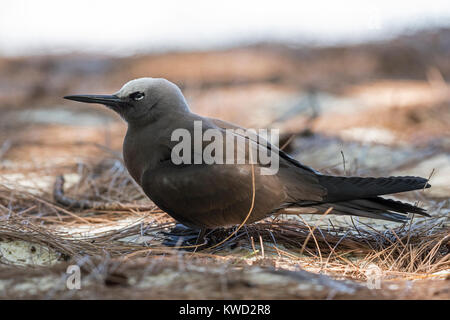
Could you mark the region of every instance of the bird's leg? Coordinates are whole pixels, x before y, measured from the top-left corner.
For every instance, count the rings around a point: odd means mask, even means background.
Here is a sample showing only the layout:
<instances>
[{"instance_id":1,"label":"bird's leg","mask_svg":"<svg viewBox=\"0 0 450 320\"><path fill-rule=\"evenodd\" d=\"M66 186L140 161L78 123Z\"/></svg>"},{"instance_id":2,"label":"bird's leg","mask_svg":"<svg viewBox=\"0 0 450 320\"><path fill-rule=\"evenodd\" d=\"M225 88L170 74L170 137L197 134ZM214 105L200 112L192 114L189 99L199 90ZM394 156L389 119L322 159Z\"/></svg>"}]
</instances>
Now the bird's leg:
<instances>
[{"instance_id":1,"label":"bird's leg","mask_svg":"<svg viewBox=\"0 0 450 320\"><path fill-rule=\"evenodd\" d=\"M206 232L209 230L205 228L201 228L196 241L195 246L194 252L199 248L206 244L205 238Z\"/></svg>"},{"instance_id":2,"label":"bird's leg","mask_svg":"<svg viewBox=\"0 0 450 320\"><path fill-rule=\"evenodd\" d=\"M205 228L201 228L200 230L195 244L197 245L204 242L203 241L203 240L206 233L206 229Z\"/></svg>"},{"instance_id":3,"label":"bird's leg","mask_svg":"<svg viewBox=\"0 0 450 320\"><path fill-rule=\"evenodd\" d=\"M189 242L197 238L196 230L186 226L182 224L175 224L177 225L168 232L162 232L166 237L162 244L172 246L185 246L190 245Z\"/></svg>"},{"instance_id":4,"label":"bird's leg","mask_svg":"<svg viewBox=\"0 0 450 320\"><path fill-rule=\"evenodd\" d=\"M205 228L201 228L197 235L198 229L194 229L189 227L182 224L177 223L175 227L168 232L161 232L167 237L163 242L164 245L180 247L188 247L191 249L185 248L181 248L184 249L193 250L195 251L205 245L205 235L210 229Z\"/></svg>"},{"instance_id":5,"label":"bird's leg","mask_svg":"<svg viewBox=\"0 0 450 320\"><path fill-rule=\"evenodd\" d=\"M183 236L187 235L192 236L194 232L194 229L180 223L176 223L176 225L166 234L177 236Z\"/></svg>"}]
</instances>

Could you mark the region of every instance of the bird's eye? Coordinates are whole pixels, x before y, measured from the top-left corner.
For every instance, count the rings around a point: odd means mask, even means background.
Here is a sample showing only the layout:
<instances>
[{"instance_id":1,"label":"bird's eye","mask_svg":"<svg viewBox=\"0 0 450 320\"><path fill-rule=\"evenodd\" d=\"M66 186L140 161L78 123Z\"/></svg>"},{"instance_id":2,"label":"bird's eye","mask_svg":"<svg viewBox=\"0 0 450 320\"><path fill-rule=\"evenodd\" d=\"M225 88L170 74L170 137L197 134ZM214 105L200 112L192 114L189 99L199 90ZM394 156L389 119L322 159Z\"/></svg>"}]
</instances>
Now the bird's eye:
<instances>
[{"instance_id":1,"label":"bird's eye","mask_svg":"<svg viewBox=\"0 0 450 320\"><path fill-rule=\"evenodd\" d=\"M144 98L145 94L141 92L135 92L131 94L130 95L129 97L133 100L136 101L142 100Z\"/></svg>"}]
</instances>

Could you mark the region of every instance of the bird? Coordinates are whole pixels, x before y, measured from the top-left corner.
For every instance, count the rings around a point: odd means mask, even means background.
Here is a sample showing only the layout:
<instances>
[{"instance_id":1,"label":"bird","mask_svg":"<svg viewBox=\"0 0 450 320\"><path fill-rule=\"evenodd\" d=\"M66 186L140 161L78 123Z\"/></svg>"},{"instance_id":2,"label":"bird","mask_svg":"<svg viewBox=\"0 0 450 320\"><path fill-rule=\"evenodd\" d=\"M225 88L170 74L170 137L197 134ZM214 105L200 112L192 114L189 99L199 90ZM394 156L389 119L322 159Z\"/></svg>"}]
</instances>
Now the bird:
<instances>
[{"instance_id":1,"label":"bird","mask_svg":"<svg viewBox=\"0 0 450 320\"><path fill-rule=\"evenodd\" d=\"M154 203L181 224L201 231L222 227L253 223L275 214L324 214L331 210L331 214L357 216L399 222L407 222L409 213L430 217L424 209L410 204L387 198L382 196L403 192L423 189L431 187L427 179L413 176L389 177L359 177L327 175L303 164L263 138L240 134L245 129L229 122L192 113L180 87L164 78L148 78L132 79L113 95L70 95L63 98L79 102L102 104L119 114L128 125L123 144L123 157L126 168L131 176ZM259 148L276 154L278 168L275 174L261 174L268 165L252 161L233 163L205 163L179 162L173 155L179 141L173 140L173 133L177 130L194 135L196 122L202 124L202 133L211 129L223 136L231 132L233 136L244 142L246 160L257 152ZM184 156L196 156L203 151L190 149ZM205 147L206 142L202 141L201 147Z\"/></svg>"}]
</instances>

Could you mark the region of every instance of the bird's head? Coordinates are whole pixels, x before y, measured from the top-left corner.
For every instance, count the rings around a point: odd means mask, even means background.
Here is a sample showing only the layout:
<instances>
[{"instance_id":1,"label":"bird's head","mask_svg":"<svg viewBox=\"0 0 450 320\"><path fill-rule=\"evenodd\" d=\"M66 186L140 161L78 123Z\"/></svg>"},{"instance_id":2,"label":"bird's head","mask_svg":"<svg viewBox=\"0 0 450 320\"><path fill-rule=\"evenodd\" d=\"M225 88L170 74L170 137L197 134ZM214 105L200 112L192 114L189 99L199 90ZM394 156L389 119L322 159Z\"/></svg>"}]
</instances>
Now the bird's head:
<instances>
[{"instance_id":1,"label":"bird's head","mask_svg":"<svg viewBox=\"0 0 450 320\"><path fill-rule=\"evenodd\" d=\"M175 112L189 112L189 108L181 91L175 84L165 79L159 78L140 78L128 82L117 92L111 95L74 95L66 96L63 98L80 102L102 104L117 112L125 120L130 123L151 121L157 119L159 115Z\"/></svg>"}]
</instances>

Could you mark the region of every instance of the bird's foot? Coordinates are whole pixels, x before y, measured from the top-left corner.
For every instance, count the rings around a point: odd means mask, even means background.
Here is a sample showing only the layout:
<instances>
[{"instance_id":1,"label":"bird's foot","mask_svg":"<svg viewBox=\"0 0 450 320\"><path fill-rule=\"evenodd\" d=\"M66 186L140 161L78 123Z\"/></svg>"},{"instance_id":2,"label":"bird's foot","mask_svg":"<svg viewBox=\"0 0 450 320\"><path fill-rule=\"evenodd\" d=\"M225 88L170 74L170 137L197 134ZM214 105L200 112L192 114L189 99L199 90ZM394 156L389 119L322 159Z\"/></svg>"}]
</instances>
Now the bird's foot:
<instances>
[{"instance_id":1,"label":"bird's foot","mask_svg":"<svg viewBox=\"0 0 450 320\"><path fill-rule=\"evenodd\" d=\"M177 224L174 228L167 232L161 232L166 236L162 244L166 246L173 247L179 247L182 249L189 251L195 251L201 249L207 242L205 236L207 229L193 229L181 224Z\"/></svg>"}]
</instances>

